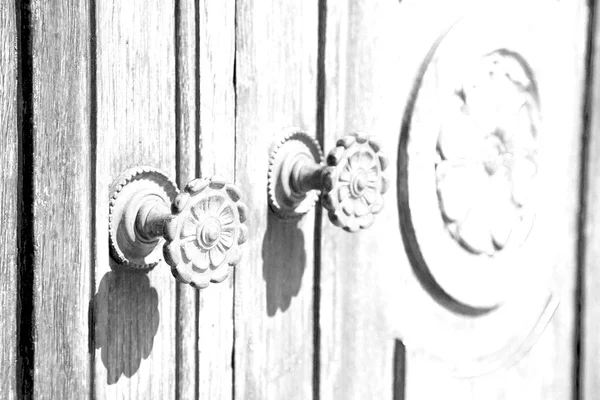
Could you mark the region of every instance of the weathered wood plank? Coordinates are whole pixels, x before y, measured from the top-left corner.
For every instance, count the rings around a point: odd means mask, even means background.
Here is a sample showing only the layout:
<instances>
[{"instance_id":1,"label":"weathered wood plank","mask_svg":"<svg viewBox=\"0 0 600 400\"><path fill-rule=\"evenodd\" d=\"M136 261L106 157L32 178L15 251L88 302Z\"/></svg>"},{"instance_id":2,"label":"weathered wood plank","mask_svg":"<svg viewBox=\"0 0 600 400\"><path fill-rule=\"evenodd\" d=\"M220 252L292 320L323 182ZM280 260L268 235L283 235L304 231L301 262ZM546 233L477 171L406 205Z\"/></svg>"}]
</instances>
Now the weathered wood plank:
<instances>
[{"instance_id":1,"label":"weathered wood plank","mask_svg":"<svg viewBox=\"0 0 600 400\"><path fill-rule=\"evenodd\" d=\"M200 137L199 144L200 170L203 177L207 177L217 174L234 183L236 177L235 148L235 89L234 85L235 51L235 0L214 1L200 0L199 5L199 76L200 116L199 121ZM231 399L233 395L233 366L232 362L234 331L233 308L233 293L234 271L221 283L212 285L200 292L198 322L198 340L199 398L222 399Z\"/></svg>"},{"instance_id":2,"label":"weathered wood plank","mask_svg":"<svg viewBox=\"0 0 600 400\"><path fill-rule=\"evenodd\" d=\"M91 292L92 234L92 208L91 175L92 143L90 138L90 27L88 3L58 3L33 0L31 4L31 34L33 125L33 166L25 166L33 169L34 291L35 356L34 361L34 398L66 398L89 393L91 378L88 345L88 304Z\"/></svg>"},{"instance_id":3,"label":"weathered wood plank","mask_svg":"<svg viewBox=\"0 0 600 400\"><path fill-rule=\"evenodd\" d=\"M242 261L236 270L235 285L235 344L234 355L235 399L293 398L306 399L312 397L313 345L313 268L314 212L308 213L298 224L279 221L268 209L267 200L268 150L274 137L287 127L297 126L311 133L315 131L317 89L316 82L318 18L317 2L289 2L256 0L237 3L236 18L236 181L247 200L249 236Z\"/></svg>"},{"instance_id":4,"label":"weathered wood plank","mask_svg":"<svg viewBox=\"0 0 600 400\"><path fill-rule=\"evenodd\" d=\"M2 179L0 185L0 219L2 226L0 241L1 250L0 256L0 318L0 397L8 399L16 399L17 391L17 327L16 323L17 309L17 258L18 218L17 214L18 184L18 116L17 67L18 63L17 42L17 18L14 2L1 2L0 7L0 167L2 171Z\"/></svg>"},{"instance_id":5,"label":"weathered wood plank","mask_svg":"<svg viewBox=\"0 0 600 400\"><path fill-rule=\"evenodd\" d=\"M96 29L96 95L97 107L96 218L97 252L95 273L96 287L93 304L95 319L95 397L103 398L173 399L176 392L176 284L169 267L162 263L149 273L112 271L108 248L108 188L113 179L129 167L135 165L146 165L158 168L174 178L176 173L175 122L176 105L175 84L175 7L173 1L131 1L127 2L97 2L95 11Z\"/></svg>"},{"instance_id":6,"label":"weathered wood plank","mask_svg":"<svg viewBox=\"0 0 600 400\"><path fill-rule=\"evenodd\" d=\"M359 1L349 2L327 1L326 19L325 58L324 148L328 152L342 136L359 130L378 136L391 163L387 171L392 186L384 196L385 208L376 218L374 225L362 232L348 233L330 223L326 215L323 217L320 295L320 398L325 399L363 399L367 398L392 399L393 379L394 342L387 326L387 314L394 312L395 306L386 302L381 283L390 278L393 286L397 263L405 262L398 227L398 218L395 199L395 168L402 109L410 70L403 65L413 61L411 53L398 46L400 38L400 12L402 7L399 2L379 1Z\"/></svg>"},{"instance_id":7,"label":"weathered wood plank","mask_svg":"<svg viewBox=\"0 0 600 400\"><path fill-rule=\"evenodd\" d=\"M197 79L197 19L198 11L196 7L197 2L193 0L181 0L176 2L176 19L175 23L176 33L176 96L177 108L176 113L177 145L177 181L180 188L185 187L188 181L196 177L198 160L197 154L198 150L197 137L198 132L197 117ZM177 389L176 398L188 399L195 398L198 392L198 375L197 354L198 344L197 317L198 291L186 284L176 283L177 307L176 346L177 364Z\"/></svg>"}]
</instances>

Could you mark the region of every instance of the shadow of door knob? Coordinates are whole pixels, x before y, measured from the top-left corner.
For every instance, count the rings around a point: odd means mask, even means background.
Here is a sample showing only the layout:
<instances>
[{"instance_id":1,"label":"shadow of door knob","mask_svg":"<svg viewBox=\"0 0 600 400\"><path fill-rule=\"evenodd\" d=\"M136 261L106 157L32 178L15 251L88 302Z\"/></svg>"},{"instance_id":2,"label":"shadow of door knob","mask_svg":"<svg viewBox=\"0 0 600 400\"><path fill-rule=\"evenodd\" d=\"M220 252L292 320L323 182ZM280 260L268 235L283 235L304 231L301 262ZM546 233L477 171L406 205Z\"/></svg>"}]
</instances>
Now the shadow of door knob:
<instances>
[{"instance_id":1,"label":"shadow of door knob","mask_svg":"<svg viewBox=\"0 0 600 400\"><path fill-rule=\"evenodd\" d=\"M221 282L229 275L229 266L238 265L241 257L240 246L247 240L248 232L245 223L248 208L240 201L241 196L238 188L217 175L207 179L194 179L180 192L170 178L159 170L149 167L134 167L126 171L115 180L110 191L109 228L110 254L116 264L136 269L150 269L157 265L162 258L171 266L172 273L180 282L187 283L197 288L205 288L212 282Z\"/></svg>"},{"instance_id":2,"label":"shadow of door knob","mask_svg":"<svg viewBox=\"0 0 600 400\"><path fill-rule=\"evenodd\" d=\"M388 164L387 157L381 152L379 143L373 138L361 133L347 135L338 141L335 148L329 153L324 163L323 154L317 141L301 130L292 130L271 148L268 185L270 209L282 219L294 219L299 218L310 210L320 195L323 206L327 209L330 220L336 225L348 231L356 231L373 225L375 215L383 208L383 195L388 187L388 180L384 172Z\"/></svg>"}]
</instances>

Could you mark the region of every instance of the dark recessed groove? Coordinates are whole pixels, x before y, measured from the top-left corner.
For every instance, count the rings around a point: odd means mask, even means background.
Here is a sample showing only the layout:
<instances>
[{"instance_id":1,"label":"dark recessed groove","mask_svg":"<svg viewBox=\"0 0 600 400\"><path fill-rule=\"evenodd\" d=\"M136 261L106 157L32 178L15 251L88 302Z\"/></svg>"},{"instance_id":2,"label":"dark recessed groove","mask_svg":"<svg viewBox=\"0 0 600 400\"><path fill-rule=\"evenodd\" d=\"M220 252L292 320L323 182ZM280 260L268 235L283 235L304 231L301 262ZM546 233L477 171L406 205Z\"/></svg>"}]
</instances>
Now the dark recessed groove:
<instances>
[{"instance_id":1,"label":"dark recessed groove","mask_svg":"<svg viewBox=\"0 0 600 400\"><path fill-rule=\"evenodd\" d=\"M313 375L312 379L313 399L318 400L320 397L320 367L321 359L320 355L321 339L320 322L321 284L321 269L322 229L323 213L321 207L317 205L315 215L314 240L314 266L313 289ZM319 0L318 9L318 49L317 56L316 127L316 137L322 148L324 144L325 134L325 113L326 91L326 66L325 62L326 54L326 34L327 12L327 0Z\"/></svg>"},{"instance_id":2,"label":"dark recessed groove","mask_svg":"<svg viewBox=\"0 0 600 400\"><path fill-rule=\"evenodd\" d=\"M585 296L586 240L585 232L588 207L587 202L587 195L589 188L588 172L589 152L589 147L592 124L593 103L595 78L595 65L594 61L596 41L595 36L597 28L596 17L596 4L595 0L590 0L588 4L589 18L587 33L584 91L583 98L581 155L580 164L579 201L580 207L578 225L577 264L575 283L574 300L575 307L573 344L574 356L572 375L573 387L573 398L577 400L583 398L585 389L583 385L584 378L584 331Z\"/></svg>"},{"instance_id":3,"label":"dark recessed groove","mask_svg":"<svg viewBox=\"0 0 600 400\"><path fill-rule=\"evenodd\" d=\"M33 203L34 199L33 186L34 147L33 136L33 73L31 0L15 0L17 26L19 30L17 42L18 62L18 115L19 137L18 166L19 173L18 230L18 263L17 334L17 382L18 398L32 398L34 391L34 311L33 290L34 278Z\"/></svg>"},{"instance_id":4,"label":"dark recessed groove","mask_svg":"<svg viewBox=\"0 0 600 400\"><path fill-rule=\"evenodd\" d=\"M394 343L393 368L393 393L392 400L404 400L405 398L406 365L406 350L404 345L402 341L396 339Z\"/></svg>"},{"instance_id":5,"label":"dark recessed groove","mask_svg":"<svg viewBox=\"0 0 600 400\"><path fill-rule=\"evenodd\" d=\"M90 97L90 114L89 118L90 128L90 208L90 217L91 215L90 228L90 299L93 299L96 291L95 271L97 256L97 245L96 228L97 174L97 108L97 36L96 11L96 0L89 0L89 24L90 46L89 50L90 54L90 79L89 83ZM94 400L95 396L95 322L93 311L92 302L90 302L88 321L89 368L89 385L90 389L89 398Z\"/></svg>"}]
</instances>

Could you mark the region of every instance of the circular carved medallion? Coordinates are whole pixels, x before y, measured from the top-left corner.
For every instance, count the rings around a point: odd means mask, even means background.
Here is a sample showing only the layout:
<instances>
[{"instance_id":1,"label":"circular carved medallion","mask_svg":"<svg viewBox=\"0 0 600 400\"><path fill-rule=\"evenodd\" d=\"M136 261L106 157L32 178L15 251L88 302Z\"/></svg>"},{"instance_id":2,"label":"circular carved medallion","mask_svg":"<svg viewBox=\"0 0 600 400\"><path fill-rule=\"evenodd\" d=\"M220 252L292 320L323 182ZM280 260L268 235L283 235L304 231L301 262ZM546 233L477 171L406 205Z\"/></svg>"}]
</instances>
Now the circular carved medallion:
<instances>
[{"instance_id":1,"label":"circular carved medallion","mask_svg":"<svg viewBox=\"0 0 600 400\"><path fill-rule=\"evenodd\" d=\"M399 173L407 189L399 192L405 216L404 226L417 260L416 271L433 293L450 308L465 314L481 314L498 307L515 286L515 272L524 267L517 250L526 241L535 219L535 202L540 113L537 85L530 66L519 52L504 48L483 49L459 58L444 45L446 38L426 65L415 96L410 127L403 139L405 170Z\"/></svg>"},{"instance_id":2,"label":"circular carved medallion","mask_svg":"<svg viewBox=\"0 0 600 400\"><path fill-rule=\"evenodd\" d=\"M550 320L558 304L552 275L553 261L545 243L548 229L552 229L552 218L545 203L552 192L551 159L547 154L548 126L543 118L542 86L547 96L557 72L540 68L548 57L536 44L537 39L547 37L548 31L541 29L532 35L529 18L520 19L512 15L491 15L463 19L444 32L428 52L419 72L403 118L398 157L398 206L403 242L413 272L402 295L408 304L402 308L402 336L407 348L416 348L447 365L458 376L475 376L517 361L534 343ZM506 32L507 18L511 19L511 31Z\"/></svg>"}]
</instances>

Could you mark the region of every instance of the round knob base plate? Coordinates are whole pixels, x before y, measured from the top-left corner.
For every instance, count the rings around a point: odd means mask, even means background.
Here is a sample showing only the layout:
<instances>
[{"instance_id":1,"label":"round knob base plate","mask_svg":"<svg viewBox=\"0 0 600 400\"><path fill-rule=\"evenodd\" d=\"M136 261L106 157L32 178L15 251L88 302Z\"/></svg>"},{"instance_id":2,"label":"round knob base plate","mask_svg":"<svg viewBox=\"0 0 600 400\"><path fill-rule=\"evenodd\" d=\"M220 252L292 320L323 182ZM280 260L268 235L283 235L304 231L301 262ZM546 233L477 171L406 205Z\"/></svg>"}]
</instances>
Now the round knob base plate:
<instances>
[{"instance_id":1,"label":"round knob base plate","mask_svg":"<svg viewBox=\"0 0 600 400\"><path fill-rule=\"evenodd\" d=\"M308 164L314 164L323 165L323 153L317 141L306 133L298 129L290 129L285 131L279 139L273 145L270 152L270 161L268 181L269 205L271 210L281 219L293 220L301 217L311 209L319 198L319 191L311 190L305 193L300 193L291 186L291 179L294 165L298 162L303 160Z\"/></svg>"},{"instance_id":2,"label":"round knob base plate","mask_svg":"<svg viewBox=\"0 0 600 400\"><path fill-rule=\"evenodd\" d=\"M168 208L178 194L177 186L165 174L154 168L141 166L131 168L122 173L112 184L110 190L109 219L109 243L111 258L119 265L135 269L150 269L157 265L162 258L162 245L165 240L161 238L147 239L138 233L136 226L136 217L142 205L150 202L163 203Z\"/></svg>"}]
</instances>

